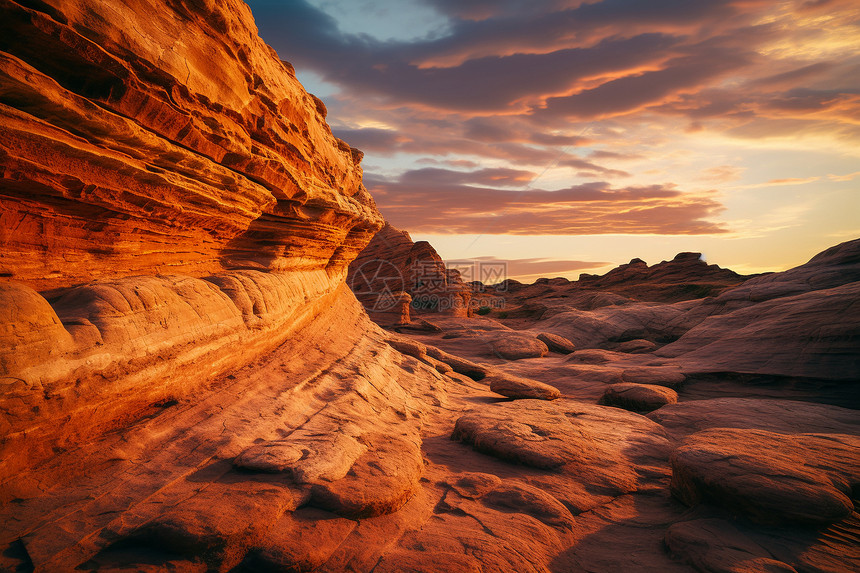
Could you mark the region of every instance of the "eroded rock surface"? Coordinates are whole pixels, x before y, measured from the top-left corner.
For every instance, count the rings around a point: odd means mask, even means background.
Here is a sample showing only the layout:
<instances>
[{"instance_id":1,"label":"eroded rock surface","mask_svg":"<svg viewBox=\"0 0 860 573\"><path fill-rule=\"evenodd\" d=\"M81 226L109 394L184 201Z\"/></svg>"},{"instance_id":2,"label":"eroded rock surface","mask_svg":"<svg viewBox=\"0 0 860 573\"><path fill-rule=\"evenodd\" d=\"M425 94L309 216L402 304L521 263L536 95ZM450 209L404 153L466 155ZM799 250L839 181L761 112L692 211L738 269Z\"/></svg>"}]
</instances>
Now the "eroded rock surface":
<instances>
[{"instance_id":1,"label":"eroded rock surface","mask_svg":"<svg viewBox=\"0 0 860 573\"><path fill-rule=\"evenodd\" d=\"M39 3L5 2L0 48L0 72L2 76L3 200L0 264L5 275L41 291L117 277L158 272L202 276L240 265L266 269L346 267L382 223L362 183L358 155L332 135L315 99L304 91L291 70L258 37L249 8L241 2L195 3L153 1L106 10L97 3L81 1Z\"/></svg>"},{"instance_id":2,"label":"eroded rock surface","mask_svg":"<svg viewBox=\"0 0 860 573\"><path fill-rule=\"evenodd\" d=\"M361 152L330 135L323 102L301 89L291 68L258 39L250 13L241 2L47 0L4 2L0 28L0 506L0 569L14 571L629 571L756 570L837 571L860 568L860 516L856 511L857 411L802 400L833 401L850 393L856 359L857 240L832 248L798 269L748 280L685 254L650 268L639 260L599 278L537 280L534 284L464 285L429 246L387 227L374 246L400 273L420 262L417 282L389 288L388 308L376 307L377 327L347 287L347 267L383 223L361 181ZM647 417L595 403L602 394L629 388L667 402ZM495 305L485 317L466 317L472 286ZM456 309L419 318L406 315L413 298L415 312ZM450 298L421 298L440 284Z\"/></svg>"},{"instance_id":3,"label":"eroded rock surface","mask_svg":"<svg viewBox=\"0 0 860 573\"><path fill-rule=\"evenodd\" d=\"M248 7L240 2L209 3L153 2L109 8L98 2L80 1L40 3L6 2L0 34L0 129L3 141L0 156L0 266L4 321L0 334L3 423L1 480L20 468L84 438L153 412L153 405L183 398L223 373L242 366L285 341L295 329L332 303L350 262L383 223L361 181L360 155L332 135L317 100L305 91L285 64L259 38Z\"/></svg>"},{"instance_id":4,"label":"eroded rock surface","mask_svg":"<svg viewBox=\"0 0 860 573\"><path fill-rule=\"evenodd\" d=\"M566 505L584 511L605 500L607 496L616 496L646 488L644 476L660 472L661 461L668 456L669 444L659 426L640 416L605 407L558 401L552 403L530 400L519 400L512 403L487 405L457 419L452 438L471 444L478 451L511 462L562 474L567 478L551 486L548 479L544 486L557 493Z\"/></svg>"},{"instance_id":5,"label":"eroded rock surface","mask_svg":"<svg viewBox=\"0 0 860 573\"><path fill-rule=\"evenodd\" d=\"M756 522L768 524L800 523L827 524L848 518L853 512L852 489L860 485L860 462L857 457L860 447L860 438L837 434L781 434L760 430L720 428L692 434L672 455L672 493L682 501L692 506L705 502L715 504L746 516Z\"/></svg>"},{"instance_id":6,"label":"eroded rock surface","mask_svg":"<svg viewBox=\"0 0 860 573\"><path fill-rule=\"evenodd\" d=\"M767 550L753 542L726 522L716 519L703 519L674 523L666 532L665 541L667 548L677 557L701 571L728 573L752 572L771 573L796 573L796 569L785 563L775 559Z\"/></svg>"}]
</instances>

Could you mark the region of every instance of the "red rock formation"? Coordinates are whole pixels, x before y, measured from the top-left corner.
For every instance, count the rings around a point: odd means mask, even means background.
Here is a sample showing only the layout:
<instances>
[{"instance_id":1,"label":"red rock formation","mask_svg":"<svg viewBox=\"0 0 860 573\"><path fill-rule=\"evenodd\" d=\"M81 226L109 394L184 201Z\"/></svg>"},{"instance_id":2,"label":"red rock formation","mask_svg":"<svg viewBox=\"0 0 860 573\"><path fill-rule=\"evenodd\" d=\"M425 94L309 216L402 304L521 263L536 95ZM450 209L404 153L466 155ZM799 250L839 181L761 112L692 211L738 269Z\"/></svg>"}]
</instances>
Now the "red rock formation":
<instances>
[{"instance_id":1,"label":"red rock formation","mask_svg":"<svg viewBox=\"0 0 860 573\"><path fill-rule=\"evenodd\" d=\"M361 181L360 154L331 134L316 98L305 92L291 71L258 37L248 7L240 2L141 2L108 6L86 0L39 3L4 0L0 31L0 267L0 369L3 410L0 479L62 447L151 412L155 404L178 399L279 344L338 297L349 263L383 223Z\"/></svg>"},{"instance_id":2,"label":"red rock formation","mask_svg":"<svg viewBox=\"0 0 860 573\"><path fill-rule=\"evenodd\" d=\"M683 252L678 254L670 261L665 261L650 267L640 259L634 259L629 263L618 267L601 276L586 274L581 274L576 284L585 288L603 290L626 296L636 300L671 302L712 296L749 278L714 264L709 265L703 261L701 253Z\"/></svg>"},{"instance_id":3,"label":"red rock formation","mask_svg":"<svg viewBox=\"0 0 860 573\"><path fill-rule=\"evenodd\" d=\"M860 378L860 296L860 239L838 245L812 258L808 263L787 271L754 278L688 311L684 319L693 325L678 341L659 350L657 354L678 358L690 372L726 372L803 377L856 383Z\"/></svg>"},{"instance_id":4,"label":"red rock formation","mask_svg":"<svg viewBox=\"0 0 860 573\"><path fill-rule=\"evenodd\" d=\"M408 233L397 229L386 223L350 266L348 282L353 290L374 318L383 323L389 322L385 316L378 317L377 313L384 312L393 307L403 291L411 296L411 307L414 312L442 313L457 316L468 316L470 308L471 288L463 283L457 271L447 269L441 258L426 240L414 243Z\"/></svg>"},{"instance_id":5,"label":"red rock formation","mask_svg":"<svg viewBox=\"0 0 860 573\"><path fill-rule=\"evenodd\" d=\"M812 363L847 364L853 333L843 320L832 337L811 344L795 318L805 310L821 315L852 309L823 304L852 297L851 245L817 258L814 265L710 299L665 305L594 291L550 302L569 282L549 279L530 286L548 316L532 331L519 331L493 320L439 315L413 339L385 332L373 323L344 283L347 265L382 222L360 183L359 153L332 137L324 121L325 107L296 83L291 71L257 38L247 7L237 1L187 0L0 0L0 132L0 259L5 277L0 286L0 571L446 571L674 571L729 566L828 571L860 568L860 516L846 500L857 495L857 413L832 406L759 399L688 400L684 357L692 340L729 340L726 325L749 319L737 344L751 344L755 321L777 317L781 299L791 311L793 327L766 343L806 339ZM679 403L665 405L646 416L594 404L610 382L677 387ZM445 285L457 284L430 247L404 238L396 256L426 262ZM655 357L637 338L687 333L679 357ZM772 527L761 531L733 514L768 523L775 517L812 518L822 530ZM734 480L729 489L711 479L705 457ZM612 350L625 339L636 340L637 355ZM407 294L399 290L393 319L400 320ZM799 489L805 507L786 512ZM541 337L571 355L550 354ZM769 367L797 364L780 355ZM837 509L821 513L817 498Z\"/></svg>"},{"instance_id":6,"label":"red rock formation","mask_svg":"<svg viewBox=\"0 0 860 573\"><path fill-rule=\"evenodd\" d=\"M362 186L358 154L333 136L318 109L317 100L305 92L290 71L258 37L248 7L240 2L142 2L101 10L85 0L42 3L4 1L0 38L0 120L2 188L0 271L41 291L141 273L181 273L199 276L238 267L287 270L327 269L335 275L360 251L381 223L371 199Z\"/></svg>"}]
</instances>

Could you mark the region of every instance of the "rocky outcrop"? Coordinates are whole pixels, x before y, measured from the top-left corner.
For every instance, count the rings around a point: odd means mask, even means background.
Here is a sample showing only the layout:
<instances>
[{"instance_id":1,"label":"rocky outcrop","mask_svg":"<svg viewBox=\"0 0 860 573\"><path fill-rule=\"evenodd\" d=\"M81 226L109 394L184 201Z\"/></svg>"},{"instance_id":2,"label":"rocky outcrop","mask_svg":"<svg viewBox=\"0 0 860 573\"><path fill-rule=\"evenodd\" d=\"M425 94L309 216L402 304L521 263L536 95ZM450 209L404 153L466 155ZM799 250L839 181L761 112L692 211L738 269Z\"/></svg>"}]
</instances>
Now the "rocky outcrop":
<instances>
[{"instance_id":1,"label":"rocky outcrop","mask_svg":"<svg viewBox=\"0 0 860 573\"><path fill-rule=\"evenodd\" d=\"M664 261L650 267L642 260L637 258L602 275L581 274L579 278L578 285L586 288L607 291L626 296L638 300L669 302L701 298L712 296L749 278L714 264L709 265L703 261L701 253L683 252L678 254L670 261Z\"/></svg>"},{"instance_id":2,"label":"rocky outcrop","mask_svg":"<svg viewBox=\"0 0 860 573\"><path fill-rule=\"evenodd\" d=\"M348 263L383 223L361 185L360 152L333 138L324 123L325 105L299 87L290 69L257 38L247 7L234 1L4 1L0 32L0 212L0 517L0 570L17 571L622 571L759 570L836 571L858 568L857 419L855 411L801 401L752 398L695 399L727 387L702 380L718 362L701 353L732 334L721 319L744 335L732 341L755 349L755 323L784 328L779 336L762 336L761 349L799 337L831 385L851 386L833 373L856 357L847 320L822 326L829 313L853 311L850 305L822 303L850 299L853 245L844 245L786 275L794 287L765 276L749 290L668 304L573 286L565 279L544 279L527 286L508 281L512 296L487 287L486 300L518 301L507 319L494 310L483 318L443 314L407 323L408 288L390 289L396 304L386 311L397 333L377 327L345 283ZM643 415L594 403L605 391L632 389L680 400ZM395 255L429 263L425 286L438 279L457 284L430 247L400 233ZM687 255L652 277L659 297L677 296L668 267L702 267ZM762 373L803 365L777 352ZM809 312L818 338L803 329L802 312ZM755 391L785 392L768 378ZM776 322L778 302L786 303L788 322Z\"/></svg>"},{"instance_id":3,"label":"rocky outcrop","mask_svg":"<svg viewBox=\"0 0 860 573\"><path fill-rule=\"evenodd\" d=\"M695 325L677 341L658 350L655 354L676 358L689 372L732 372L855 382L860 379L860 325L855 318L860 312L860 254L860 239L836 246L812 258L809 263L788 271L755 278L689 310L681 321Z\"/></svg>"},{"instance_id":4,"label":"rocky outcrop","mask_svg":"<svg viewBox=\"0 0 860 573\"><path fill-rule=\"evenodd\" d=\"M516 305L510 312L518 321L518 336L524 327L533 334L549 333L567 338L579 349L572 360L583 350L597 348L641 355L653 355L674 364L687 376L727 374L803 380L820 385L830 381L846 385L846 390L833 393L837 403L858 404L855 400L835 396L850 394L850 386L860 380L860 328L854 317L860 313L860 283L857 279L860 239L836 246L812 258L808 263L784 272L758 276L730 289L723 269L711 271L695 254L680 255L673 261L652 267L648 272L655 281L666 276L684 277L676 271L680 268L725 276L727 282L717 296L669 303L636 301L634 293L640 273L634 269L618 273L618 285L629 279L630 298L615 304L592 305L593 299L582 298L583 287L553 285L546 281L525 287L506 295L506 302ZM529 305L538 305L542 306L540 312L531 316L518 312ZM646 380L623 380L627 382L652 383ZM494 318L504 324L504 318L494 313ZM522 303L524 297L532 297L530 303Z\"/></svg>"},{"instance_id":5,"label":"rocky outcrop","mask_svg":"<svg viewBox=\"0 0 860 573\"><path fill-rule=\"evenodd\" d=\"M383 332L370 322L348 290L342 286L313 320L292 331L295 341L280 346L256 363L206 381L211 386L171 403L153 405L146 418L103 435L97 432L54 453L50 459L5 478L0 503L0 540L5 548L18 543L38 570L65 571L89 561L108 568L119 563L141 564L165 551L180 567L229 568L244 560L317 562L325 557L325 550L299 546L282 532L307 528L308 509L322 511L325 520L334 520L328 534L348 536L357 523L349 518L392 513L416 496L424 465L421 456L419 427L427 413L426 394L442 399L443 376L388 346ZM372 369L367 370L368 356L375 356Z\"/></svg>"},{"instance_id":6,"label":"rocky outcrop","mask_svg":"<svg viewBox=\"0 0 860 573\"><path fill-rule=\"evenodd\" d=\"M413 242L408 233L395 228L386 223L350 265L348 283L368 311L381 324L391 324L391 318L380 314L397 305L405 293L411 296L411 313L442 313L457 316L468 316L470 312L471 288L462 282L458 271L446 268L445 264L433 247L425 241ZM404 321L408 322L409 315L403 315Z\"/></svg>"},{"instance_id":7,"label":"rocky outcrop","mask_svg":"<svg viewBox=\"0 0 860 573\"><path fill-rule=\"evenodd\" d=\"M383 223L361 181L360 154L332 135L316 98L305 92L291 71L259 38L248 7L244 3L153 2L107 9L97 2L73 1L4 3L0 37L0 256L0 402L2 409L0 481L25 465L131 420L154 414L162 404L180 400L275 347L341 297L348 265Z\"/></svg>"},{"instance_id":8,"label":"rocky outcrop","mask_svg":"<svg viewBox=\"0 0 860 573\"><path fill-rule=\"evenodd\" d=\"M4 275L42 291L135 274L169 273L203 276L238 267L281 270L327 269L337 275L356 256L382 222L363 186L356 153L332 135L314 98L303 90L289 68L259 39L248 7L242 3L149 2L139 6L116 8L124 26L118 30L113 16L88 17L101 11L87 2L20 3L5 1L0 47L3 202L0 266Z\"/></svg>"},{"instance_id":9,"label":"rocky outcrop","mask_svg":"<svg viewBox=\"0 0 860 573\"><path fill-rule=\"evenodd\" d=\"M856 455L860 450L860 439L853 436L834 434L781 434L759 430L735 429L715 429L692 434L671 456L673 472L671 486L673 494L687 505L709 502L745 516L759 523L778 525L794 523L823 525L842 520L850 516L855 509L850 495L860 484L860 467Z\"/></svg>"},{"instance_id":10,"label":"rocky outcrop","mask_svg":"<svg viewBox=\"0 0 860 573\"><path fill-rule=\"evenodd\" d=\"M715 303L720 304L735 302L757 303L777 298L802 294L814 291L825 290L860 281L860 239L845 242L827 249L811 258L807 263L783 272L766 274L746 281L742 285L720 295Z\"/></svg>"},{"instance_id":11,"label":"rocky outcrop","mask_svg":"<svg viewBox=\"0 0 860 573\"><path fill-rule=\"evenodd\" d=\"M701 253L680 253L670 260L649 267L642 259L634 259L602 275L581 274L578 281L570 281L564 278L539 279L528 286L510 278L491 287L478 282L471 283L473 290L485 300L495 297L501 301L494 305L499 308L492 316L502 313L509 317L544 319L556 314L572 310L591 311L608 307L628 305L632 302L669 303L695 300L717 295L751 278L714 264L709 265L703 261Z\"/></svg>"}]
</instances>

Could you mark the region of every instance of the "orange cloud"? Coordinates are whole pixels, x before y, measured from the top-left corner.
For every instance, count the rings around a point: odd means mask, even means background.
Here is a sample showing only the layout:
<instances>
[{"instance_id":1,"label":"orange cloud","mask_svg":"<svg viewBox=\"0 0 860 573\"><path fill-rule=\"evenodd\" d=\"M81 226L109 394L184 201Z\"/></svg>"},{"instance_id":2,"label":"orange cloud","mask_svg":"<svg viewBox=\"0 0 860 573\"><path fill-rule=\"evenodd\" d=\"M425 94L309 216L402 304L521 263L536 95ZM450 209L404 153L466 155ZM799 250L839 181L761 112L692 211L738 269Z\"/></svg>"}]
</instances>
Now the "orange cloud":
<instances>
[{"instance_id":1,"label":"orange cloud","mask_svg":"<svg viewBox=\"0 0 860 573\"><path fill-rule=\"evenodd\" d=\"M724 226L710 220L723 210L723 206L710 195L691 195L668 186L654 186L614 188L604 183L590 183L555 191L539 190L518 191L479 185L492 182L485 171L463 172L441 169L422 169L407 172L394 181L371 177L365 182L386 218L394 225L417 233L494 234L534 235L545 234L715 234L729 232Z\"/></svg>"}]
</instances>

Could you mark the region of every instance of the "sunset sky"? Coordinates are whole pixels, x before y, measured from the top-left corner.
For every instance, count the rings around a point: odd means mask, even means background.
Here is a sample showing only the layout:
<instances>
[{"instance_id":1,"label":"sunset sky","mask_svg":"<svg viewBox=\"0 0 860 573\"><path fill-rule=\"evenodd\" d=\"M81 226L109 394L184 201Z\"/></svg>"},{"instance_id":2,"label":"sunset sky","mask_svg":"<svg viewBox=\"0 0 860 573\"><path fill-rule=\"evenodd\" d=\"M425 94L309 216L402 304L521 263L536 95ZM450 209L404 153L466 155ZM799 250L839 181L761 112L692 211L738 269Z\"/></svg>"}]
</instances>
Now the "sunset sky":
<instances>
[{"instance_id":1,"label":"sunset sky","mask_svg":"<svg viewBox=\"0 0 860 573\"><path fill-rule=\"evenodd\" d=\"M252 0L251 4L262 37L293 65L305 87L325 101L334 133L364 152L365 183L389 222L434 245L444 259L510 260L509 274L528 281L540 276L577 277L580 272L603 272L636 256L653 265L682 251L702 251L707 261L742 272L780 270L803 263L823 248L860 236L860 3L855 0L595 0Z\"/></svg>"}]
</instances>

